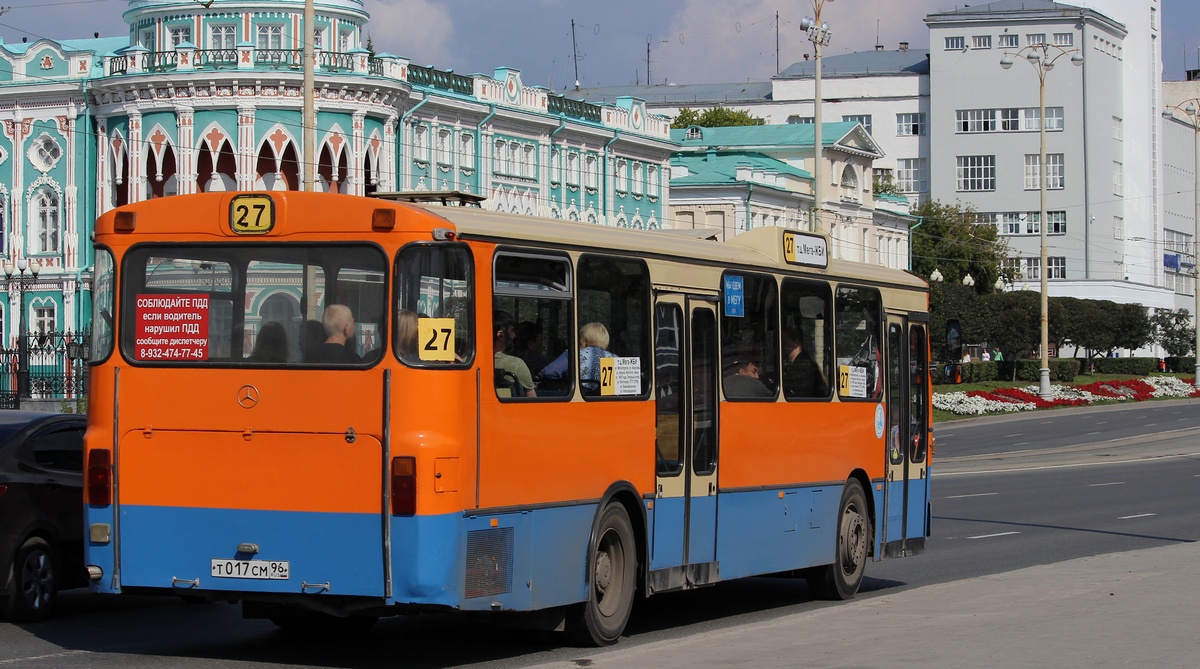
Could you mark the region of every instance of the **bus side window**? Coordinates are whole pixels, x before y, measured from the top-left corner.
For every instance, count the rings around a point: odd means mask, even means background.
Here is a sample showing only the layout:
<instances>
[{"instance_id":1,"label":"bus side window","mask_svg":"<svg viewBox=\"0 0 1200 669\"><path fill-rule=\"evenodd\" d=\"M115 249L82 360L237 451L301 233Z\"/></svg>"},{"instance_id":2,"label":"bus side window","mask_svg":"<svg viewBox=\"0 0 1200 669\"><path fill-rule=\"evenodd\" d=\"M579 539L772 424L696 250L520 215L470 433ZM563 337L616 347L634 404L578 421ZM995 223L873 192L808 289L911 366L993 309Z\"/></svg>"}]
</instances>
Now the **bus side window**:
<instances>
[{"instance_id":1,"label":"bus side window","mask_svg":"<svg viewBox=\"0 0 1200 669\"><path fill-rule=\"evenodd\" d=\"M782 355L781 380L785 398L789 400L829 398L830 361L832 340L830 334L831 291L827 283L804 281L789 278L783 281L781 293L781 309L783 325L781 333Z\"/></svg>"},{"instance_id":2,"label":"bus side window","mask_svg":"<svg viewBox=\"0 0 1200 669\"><path fill-rule=\"evenodd\" d=\"M572 271L569 258L564 255L505 249L497 252L493 260L493 315L488 336L493 343L496 394L501 398L570 398L573 382L571 314L573 304Z\"/></svg>"},{"instance_id":3,"label":"bus side window","mask_svg":"<svg viewBox=\"0 0 1200 669\"><path fill-rule=\"evenodd\" d=\"M844 285L837 288L835 301L836 335L835 345L838 395L843 398L877 400L882 399L883 378L881 330L882 326L882 302L878 289Z\"/></svg>"},{"instance_id":4,"label":"bus side window","mask_svg":"<svg viewBox=\"0 0 1200 669\"><path fill-rule=\"evenodd\" d=\"M473 361L475 352L474 323L475 304L473 286L474 276L472 259L468 247L460 244L413 244L404 248L397 257L395 271L395 300L393 318L393 352L403 363L413 366L467 366Z\"/></svg>"},{"instance_id":5,"label":"bus side window","mask_svg":"<svg viewBox=\"0 0 1200 669\"><path fill-rule=\"evenodd\" d=\"M580 383L581 393L586 397L648 397L653 361L651 345L650 283L648 270L643 260L593 255L583 255L578 262L579 302L578 308Z\"/></svg>"},{"instance_id":6,"label":"bus side window","mask_svg":"<svg viewBox=\"0 0 1200 669\"><path fill-rule=\"evenodd\" d=\"M739 272L725 272L722 283L725 292L721 317L721 352L722 386L727 400L762 400L776 398L780 378L778 308L777 287L774 277Z\"/></svg>"}]
</instances>

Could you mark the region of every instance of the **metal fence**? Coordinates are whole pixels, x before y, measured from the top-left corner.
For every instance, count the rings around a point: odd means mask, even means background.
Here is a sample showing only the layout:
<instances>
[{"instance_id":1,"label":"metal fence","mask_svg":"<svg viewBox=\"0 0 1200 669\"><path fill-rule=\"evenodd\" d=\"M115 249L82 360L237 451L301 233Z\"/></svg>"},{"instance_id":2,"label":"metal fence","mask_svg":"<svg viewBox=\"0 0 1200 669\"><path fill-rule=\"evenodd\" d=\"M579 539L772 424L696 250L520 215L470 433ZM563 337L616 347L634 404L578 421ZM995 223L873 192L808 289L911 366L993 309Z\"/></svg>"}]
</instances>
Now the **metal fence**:
<instances>
[{"instance_id":1,"label":"metal fence","mask_svg":"<svg viewBox=\"0 0 1200 669\"><path fill-rule=\"evenodd\" d=\"M90 354L90 331L30 333L14 338L11 348L0 348L0 409L20 409L23 400L57 400L77 402L86 397L88 368L87 361Z\"/></svg>"}]
</instances>

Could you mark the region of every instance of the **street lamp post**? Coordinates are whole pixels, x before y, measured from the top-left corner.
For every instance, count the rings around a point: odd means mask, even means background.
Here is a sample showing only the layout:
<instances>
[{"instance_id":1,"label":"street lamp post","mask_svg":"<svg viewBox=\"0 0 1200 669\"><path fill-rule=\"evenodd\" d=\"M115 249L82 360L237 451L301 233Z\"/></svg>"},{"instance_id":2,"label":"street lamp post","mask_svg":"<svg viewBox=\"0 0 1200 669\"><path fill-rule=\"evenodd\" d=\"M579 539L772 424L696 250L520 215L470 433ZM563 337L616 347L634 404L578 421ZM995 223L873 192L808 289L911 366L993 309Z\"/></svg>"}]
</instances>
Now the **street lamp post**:
<instances>
[{"instance_id":1,"label":"street lamp post","mask_svg":"<svg viewBox=\"0 0 1200 669\"><path fill-rule=\"evenodd\" d=\"M6 260L2 265L10 286L15 284L18 288L19 306L17 310L19 322L18 339L18 398L30 397L29 353L27 320L25 312L25 294L36 282L38 274L41 268L39 262L20 258L15 264Z\"/></svg>"},{"instance_id":2,"label":"street lamp post","mask_svg":"<svg viewBox=\"0 0 1200 669\"><path fill-rule=\"evenodd\" d=\"M1196 361L1194 373L1194 386L1200 389L1200 99L1193 98L1166 109L1163 113L1164 118L1173 118L1172 110L1181 110L1187 117L1193 128L1194 141L1193 146L1195 162L1194 166L1195 186L1193 191L1195 222L1195 234L1193 238L1193 291L1195 299L1195 307L1193 315L1193 322L1195 326L1195 347Z\"/></svg>"},{"instance_id":3,"label":"street lamp post","mask_svg":"<svg viewBox=\"0 0 1200 669\"><path fill-rule=\"evenodd\" d=\"M822 163L823 139L821 78L821 59L822 47L829 44L832 34L827 23L822 22L821 14L824 4L835 0L811 0L815 18L804 17L799 25L814 45L814 151L813 187L814 201L813 214L815 232L825 232L820 216L823 203L823 167Z\"/></svg>"},{"instance_id":4,"label":"street lamp post","mask_svg":"<svg viewBox=\"0 0 1200 669\"><path fill-rule=\"evenodd\" d=\"M1053 69L1055 62L1069 54L1071 63L1077 66L1081 65L1084 59L1077 49L1068 50L1056 45L1041 43L1028 46L1014 53L1022 57L1035 68L1039 81L1039 138L1040 146L1038 172L1040 199L1040 264L1039 269L1041 294L1040 317L1040 347L1041 363L1039 371L1039 396L1045 400L1051 397L1048 356L1048 269L1047 220L1047 186L1045 78L1048 72ZM1013 66L1014 58L1007 51L1000 61L1001 67L1007 70Z\"/></svg>"}]
</instances>

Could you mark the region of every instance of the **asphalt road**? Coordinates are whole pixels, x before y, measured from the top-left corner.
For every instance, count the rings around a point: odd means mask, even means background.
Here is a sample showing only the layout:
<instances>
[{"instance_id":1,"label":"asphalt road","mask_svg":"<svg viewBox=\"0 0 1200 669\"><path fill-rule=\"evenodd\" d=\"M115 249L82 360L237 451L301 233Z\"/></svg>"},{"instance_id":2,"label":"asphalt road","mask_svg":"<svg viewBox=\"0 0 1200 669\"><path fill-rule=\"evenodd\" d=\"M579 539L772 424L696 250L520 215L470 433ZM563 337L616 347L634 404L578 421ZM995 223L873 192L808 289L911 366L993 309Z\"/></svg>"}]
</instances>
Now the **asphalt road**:
<instances>
[{"instance_id":1,"label":"asphalt road","mask_svg":"<svg viewBox=\"0 0 1200 669\"><path fill-rule=\"evenodd\" d=\"M939 425L934 478L934 533L927 552L919 556L870 564L861 597L868 598L912 588L1100 554L1200 540L1200 401L1174 401L1124 407L1065 410ZM457 613L386 619L364 636L294 637L281 632L267 621L241 620L238 606L226 604L188 604L172 599L112 598L76 591L63 594L61 616L47 623L23 626L0 623L0 667L308 667L521 667L582 657L584 650L561 647L553 635L499 629ZM758 578L640 601L621 645L627 646L706 635L731 626L769 622L799 612L838 605L811 600L802 580Z\"/></svg>"}]
</instances>

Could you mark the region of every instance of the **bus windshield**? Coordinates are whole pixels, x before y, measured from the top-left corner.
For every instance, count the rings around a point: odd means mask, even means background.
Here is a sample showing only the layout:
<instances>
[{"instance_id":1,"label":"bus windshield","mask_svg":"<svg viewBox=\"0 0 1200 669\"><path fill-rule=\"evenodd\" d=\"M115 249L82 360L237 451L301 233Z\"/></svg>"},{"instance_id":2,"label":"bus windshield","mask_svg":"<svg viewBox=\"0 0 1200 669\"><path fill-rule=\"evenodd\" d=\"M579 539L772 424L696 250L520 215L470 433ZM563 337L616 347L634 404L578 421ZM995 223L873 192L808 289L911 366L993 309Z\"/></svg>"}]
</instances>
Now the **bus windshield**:
<instances>
[{"instance_id":1,"label":"bus windshield","mask_svg":"<svg viewBox=\"0 0 1200 669\"><path fill-rule=\"evenodd\" d=\"M141 245L130 251L123 267L121 345L125 357L134 363L184 365L314 365L365 366L379 361L385 330L387 259L378 247L366 244L348 245L255 244L195 245Z\"/></svg>"}]
</instances>

